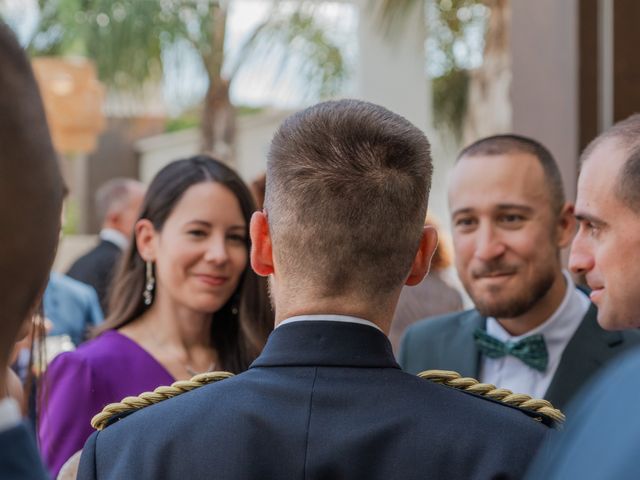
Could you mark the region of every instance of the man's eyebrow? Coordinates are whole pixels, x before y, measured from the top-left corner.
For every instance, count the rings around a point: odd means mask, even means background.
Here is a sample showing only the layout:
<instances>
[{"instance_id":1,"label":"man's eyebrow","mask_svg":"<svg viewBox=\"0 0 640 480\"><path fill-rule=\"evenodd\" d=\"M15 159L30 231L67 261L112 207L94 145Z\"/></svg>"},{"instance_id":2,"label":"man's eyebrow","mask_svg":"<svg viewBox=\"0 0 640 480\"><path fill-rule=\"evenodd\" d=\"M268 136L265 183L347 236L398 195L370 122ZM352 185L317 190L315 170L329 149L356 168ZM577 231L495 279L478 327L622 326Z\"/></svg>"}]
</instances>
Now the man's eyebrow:
<instances>
[{"instance_id":1,"label":"man's eyebrow","mask_svg":"<svg viewBox=\"0 0 640 480\"><path fill-rule=\"evenodd\" d=\"M471 213L473 210L473 208L469 207L464 207L466 208L461 208L453 211L451 212L451 216L453 217L457 215L462 214Z\"/></svg>"},{"instance_id":2,"label":"man's eyebrow","mask_svg":"<svg viewBox=\"0 0 640 480\"><path fill-rule=\"evenodd\" d=\"M574 217L580 222L587 222L599 225L605 225L608 223L607 222L600 218L594 215L583 212L576 212L575 214L574 212Z\"/></svg>"},{"instance_id":3,"label":"man's eyebrow","mask_svg":"<svg viewBox=\"0 0 640 480\"><path fill-rule=\"evenodd\" d=\"M516 210L523 211L529 213L534 213L535 209L527 205L507 203L499 204L495 207L499 210ZM453 217L460 214L464 214L473 212L475 210L471 207L465 207L456 210L451 213L452 218Z\"/></svg>"},{"instance_id":4,"label":"man's eyebrow","mask_svg":"<svg viewBox=\"0 0 640 480\"><path fill-rule=\"evenodd\" d=\"M497 207L500 210L518 210L525 211L529 213L530 213L534 212L534 208L531 207L527 205L506 203L504 204L498 204Z\"/></svg>"}]
</instances>

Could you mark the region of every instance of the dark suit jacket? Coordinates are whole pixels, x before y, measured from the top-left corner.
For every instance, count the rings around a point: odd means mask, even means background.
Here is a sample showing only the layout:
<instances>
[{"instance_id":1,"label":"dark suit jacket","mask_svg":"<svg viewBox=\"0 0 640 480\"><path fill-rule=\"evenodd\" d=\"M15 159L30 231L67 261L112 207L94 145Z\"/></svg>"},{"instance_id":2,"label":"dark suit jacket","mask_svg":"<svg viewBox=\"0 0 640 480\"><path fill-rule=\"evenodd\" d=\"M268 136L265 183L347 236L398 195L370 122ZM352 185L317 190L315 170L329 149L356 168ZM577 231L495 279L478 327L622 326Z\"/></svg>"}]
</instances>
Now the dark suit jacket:
<instances>
[{"instance_id":1,"label":"dark suit jacket","mask_svg":"<svg viewBox=\"0 0 640 480\"><path fill-rule=\"evenodd\" d=\"M478 377L481 363L480 354L474 341L473 334L476 328L485 328L487 320L475 310L467 311L424 320L415 324L408 329L402 342L399 358L400 363L407 372L414 373L429 369L455 370L464 376ZM597 322L597 308L592 305L563 352L559 366L544 397L556 407L562 409L586 381L608 361L621 352L640 344L640 331L613 332L603 330Z\"/></svg>"},{"instance_id":2,"label":"dark suit jacket","mask_svg":"<svg viewBox=\"0 0 640 480\"><path fill-rule=\"evenodd\" d=\"M49 478L45 471L38 453L34 439L28 427L24 423L5 431L0 432L0 478L3 480L44 480Z\"/></svg>"},{"instance_id":3,"label":"dark suit jacket","mask_svg":"<svg viewBox=\"0 0 640 480\"><path fill-rule=\"evenodd\" d=\"M519 478L548 429L517 409L412 376L401 371L394 359L388 338L374 328L360 324L314 321L283 325L272 333L263 352L246 373L195 390L136 412L90 437L83 450L78 479L202 479L349 479L386 480L495 478Z\"/></svg>"},{"instance_id":4,"label":"dark suit jacket","mask_svg":"<svg viewBox=\"0 0 640 480\"><path fill-rule=\"evenodd\" d=\"M102 239L97 246L75 261L67 273L68 276L94 287L98 295L103 312L107 316L108 296L115 269L122 252L118 246L111 242Z\"/></svg>"}]
</instances>

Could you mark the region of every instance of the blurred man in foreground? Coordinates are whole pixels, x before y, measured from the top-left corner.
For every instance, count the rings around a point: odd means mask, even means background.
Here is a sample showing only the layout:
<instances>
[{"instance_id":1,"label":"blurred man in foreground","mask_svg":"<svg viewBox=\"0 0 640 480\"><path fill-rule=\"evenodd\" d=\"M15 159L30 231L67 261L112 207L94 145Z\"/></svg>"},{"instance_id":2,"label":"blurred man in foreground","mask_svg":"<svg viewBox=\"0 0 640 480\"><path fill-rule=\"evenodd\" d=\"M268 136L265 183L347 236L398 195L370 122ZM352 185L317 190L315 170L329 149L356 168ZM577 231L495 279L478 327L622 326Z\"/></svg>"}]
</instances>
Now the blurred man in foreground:
<instances>
[{"instance_id":1,"label":"blurred man in foreground","mask_svg":"<svg viewBox=\"0 0 640 480\"><path fill-rule=\"evenodd\" d=\"M584 275L591 290L591 299L598 307L598 320L603 327L612 330L640 328L640 233L640 115L636 114L616 124L593 141L582 154L582 166L579 178L575 213L579 223L579 230L572 245L569 267L576 273ZM603 373L578 400L570 414L567 429L544 448L528 478L565 479L569 478L592 479L614 478L620 480L640 478L640 467L638 461L638 446L640 442L640 415L637 410L640 397L640 351L636 350Z\"/></svg>"},{"instance_id":2,"label":"blurred man in foreground","mask_svg":"<svg viewBox=\"0 0 640 480\"><path fill-rule=\"evenodd\" d=\"M15 400L7 397L7 374L9 358L21 326L33 310L46 284L58 240L63 187L51 142L39 93L27 58L7 26L0 21L0 226L0 336L0 479L43 479L47 477L40 461L34 440L21 418L19 408Z\"/></svg>"},{"instance_id":3,"label":"blurred man in foreground","mask_svg":"<svg viewBox=\"0 0 640 480\"><path fill-rule=\"evenodd\" d=\"M149 407L117 421L91 437L84 446L79 475L80 479L163 478L279 479L300 478L337 479L518 478L548 429L521 410L406 374L396 364L387 335L402 285L419 283L426 273L438 239L432 228L423 226L432 169L428 139L405 119L381 107L364 102L347 100L319 104L287 118L274 137L268 157L265 211L255 213L251 221L252 265L256 273L270 277L277 324L263 351L247 372Z\"/></svg>"}]
</instances>

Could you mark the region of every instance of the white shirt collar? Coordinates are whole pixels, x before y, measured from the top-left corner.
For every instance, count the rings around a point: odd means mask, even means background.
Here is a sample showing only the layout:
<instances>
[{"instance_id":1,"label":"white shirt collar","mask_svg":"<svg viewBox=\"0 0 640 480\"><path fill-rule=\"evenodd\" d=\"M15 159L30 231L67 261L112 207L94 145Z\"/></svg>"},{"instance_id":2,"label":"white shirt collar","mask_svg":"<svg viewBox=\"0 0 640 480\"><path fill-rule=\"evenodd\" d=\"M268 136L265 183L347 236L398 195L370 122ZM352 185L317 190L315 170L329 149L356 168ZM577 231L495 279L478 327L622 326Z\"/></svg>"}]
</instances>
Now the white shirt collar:
<instances>
[{"instance_id":1,"label":"white shirt collar","mask_svg":"<svg viewBox=\"0 0 640 480\"><path fill-rule=\"evenodd\" d=\"M105 228L100 231L99 235L100 239L111 242L117 246L124 251L128 247L129 241L126 236L119 231L114 229L109 228Z\"/></svg>"},{"instance_id":2,"label":"white shirt collar","mask_svg":"<svg viewBox=\"0 0 640 480\"><path fill-rule=\"evenodd\" d=\"M277 328L283 325L296 322L307 321L325 321L349 323L353 323L370 326L384 333L376 324L368 320L356 317L332 314L315 314L311 315L301 315L288 318L279 323L276 327Z\"/></svg>"}]
</instances>

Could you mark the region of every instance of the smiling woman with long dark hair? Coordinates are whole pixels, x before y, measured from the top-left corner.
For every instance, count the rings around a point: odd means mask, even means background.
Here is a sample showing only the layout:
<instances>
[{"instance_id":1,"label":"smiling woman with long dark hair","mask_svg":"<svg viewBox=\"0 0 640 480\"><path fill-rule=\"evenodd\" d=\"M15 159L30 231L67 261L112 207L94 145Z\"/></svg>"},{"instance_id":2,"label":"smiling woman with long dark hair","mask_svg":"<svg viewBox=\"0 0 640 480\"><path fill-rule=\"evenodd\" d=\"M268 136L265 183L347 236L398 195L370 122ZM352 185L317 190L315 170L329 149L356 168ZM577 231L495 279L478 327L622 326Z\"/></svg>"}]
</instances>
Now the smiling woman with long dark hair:
<instances>
[{"instance_id":1,"label":"smiling woman with long dark hair","mask_svg":"<svg viewBox=\"0 0 640 480\"><path fill-rule=\"evenodd\" d=\"M274 323L263 280L250 269L248 226L254 206L250 192L235 172L221 163L207 156L197 156L171 163L157 174L148 189L130 248L121 261L110 303L110 315L97 332L98 336L75 351L60 355L51 365L45 379L47 396L40 424L41 447L51 472L55 475L66 460L81 447L91 432L90 419L108 403L211 370L226 370L236 373L245 370L259 352Z\"/></svg>"}]
</instances>

